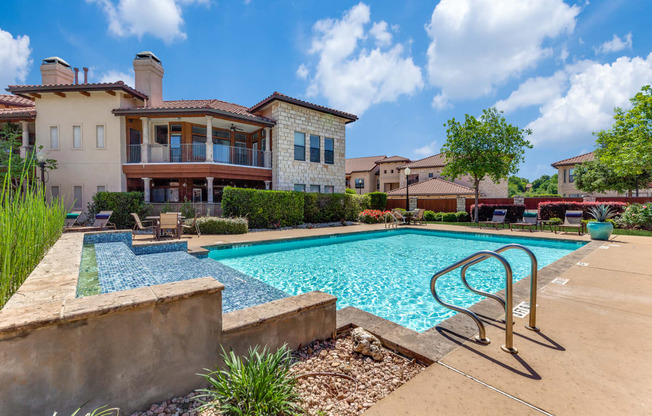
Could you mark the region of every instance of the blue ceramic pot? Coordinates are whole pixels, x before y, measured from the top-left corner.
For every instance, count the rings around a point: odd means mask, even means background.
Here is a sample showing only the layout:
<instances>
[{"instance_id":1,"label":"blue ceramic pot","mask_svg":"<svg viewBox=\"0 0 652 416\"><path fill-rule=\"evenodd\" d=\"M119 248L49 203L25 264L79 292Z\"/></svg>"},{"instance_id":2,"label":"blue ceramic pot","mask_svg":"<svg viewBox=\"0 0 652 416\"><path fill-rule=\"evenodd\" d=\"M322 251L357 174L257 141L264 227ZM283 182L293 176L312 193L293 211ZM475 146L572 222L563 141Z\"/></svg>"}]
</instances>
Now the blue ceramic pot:
<instances>
[{"instance_id":1,"label":"blue ceramic pot","mask_svg":"<svg viewBox=\"0 0 652 416\"><path fill-rule=\"evenodd\" d=\"M609 222L603 222L591 221L593 222L588 222L587 227L590 235L592 239L597 240L608 240L613 230L613 225Z\"/></svg>"}]
</instances>

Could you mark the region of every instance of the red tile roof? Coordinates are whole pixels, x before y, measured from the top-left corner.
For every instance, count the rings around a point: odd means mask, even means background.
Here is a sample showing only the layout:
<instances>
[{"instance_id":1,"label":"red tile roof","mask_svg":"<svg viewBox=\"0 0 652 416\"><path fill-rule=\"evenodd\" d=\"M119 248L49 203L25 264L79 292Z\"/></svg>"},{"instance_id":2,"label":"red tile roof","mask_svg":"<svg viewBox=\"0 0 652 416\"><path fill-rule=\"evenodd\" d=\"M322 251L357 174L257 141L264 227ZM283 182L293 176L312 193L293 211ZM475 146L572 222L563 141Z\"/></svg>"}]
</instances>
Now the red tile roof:
<instances>
[{"instance_id":1,"label":"red tile roof","mask_svg":"<svg viewBox=\"0 0 652 416\"><path fill-rule=\"evenodd\" d=\"M411 160L407 158L395 155L384 159L381 161L379 161L379 163L383 163L402 162L411 162Z\"/></svg>"},{"instance_id":2,"label":"red tile roof","mask_svg":"<svg viewBox=\"0 0 652 416\"><path fill-rule=\"evenodd\" d=\"M37 85L10 85L6 90L14 94L24 96L24 94L35 93L63 92L76 91L102 91L121 90L143 100L147 98L147 95L129 86L122 81L118 81L110 83L93 83L71 84L51 84L45 85L41 84Z\"/></svg>"},{"instance_id":3,"label":"red tile roof","mask_svg":"<svg viewBox=\"0 0 652 416\"><path fill-rule=\"evenodd\" d=\"M440 154L433 155L410 163L404 166L399 167L399 169L403 169L407 167L411 169L416 168L425 168L440 167L444 167L446 164L445 160L444 155L440 153Z\"/></svg>"},{"instance_id":4,"label":"red tile roof","mask_svg":"<svg viewBox=\"0 0 652 416\"><path fill-rule=\"evenodd\" d=\"M415 196L427 196L450 195L470 195L474 194L474 190L472 188L454 183L440 178L432 178L409 186L409 194ZM387 192L387 196L406 196L406 188L404 187Z\"/></svg>"},{"instance_id":5,"label":"red tile roof","mask_svg":"<svg viewBox=\"0 0 652 416\"><path fill-rule=\"evenodd\" d=\"M15 107L34 107L34 101L30 99L14 95L0 94L0 106L5 105Z\"/></svg>"},{"instance_id":6,"label":"red tile roof","mask_svg":"<svg viewBox=\"0 0 652 416\"><path fill-rule=\"evenodd\" d=\"M553 167L572 165L579 164L585 162L594 160L594 152L590 152L585 154L584 154L566 159L556 162L551 165Z\"/></svg>"},{"instance_id":7,"label":"red tile roof","mask_svg":"<svg viewBox=\"0 0 652 416\"><path fill-rule=\"evenodd\" d=\"M347 176L353 172L368 172L372 170L376 167L378 161L383 160L387 157L383 155L381 156L377 156L354 158L350 158L345 160L345 167Z\"/></svg>"},{"instance_id":8,"label":"red tile roof","mask_svg":"<svg viewBox=\"0 0 652 416\"><path fill-rule=\"evenodd\" d=\"M0 108L0 120L9 121L31 120L35 119L36 115L36 110L32 107L17 107L15 108Z\"/></svg>"},{"instance_id":9,"label":"red tile roof","mask_svg":"<svg viewBox=\"0 0 652 416\"><path fill-rule=\"evenodd\" d=\"M278 92L274 92L274 93L253 106L248 110L254 112L258 111L268 104L274 101L281 101L286 102L307 108L341 117L347 119L346 123L352 122L358 120L357 116L349 113L315 104L294 98Z\"/></svg>"}]
</instances>

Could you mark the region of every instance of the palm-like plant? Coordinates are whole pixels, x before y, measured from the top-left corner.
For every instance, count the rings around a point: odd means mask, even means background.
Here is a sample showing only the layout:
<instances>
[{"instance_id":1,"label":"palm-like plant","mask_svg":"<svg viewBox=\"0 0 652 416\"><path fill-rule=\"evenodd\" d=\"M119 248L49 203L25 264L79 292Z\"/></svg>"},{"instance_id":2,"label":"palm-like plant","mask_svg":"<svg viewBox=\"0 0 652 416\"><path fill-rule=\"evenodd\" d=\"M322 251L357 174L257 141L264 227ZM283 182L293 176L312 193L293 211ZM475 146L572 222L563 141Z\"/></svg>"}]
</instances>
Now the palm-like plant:
<instances>
[{"instance_id":1,"label":"palm-like plant","mask_svg":"<svg viewBox=\"0 0 652 416\"><path fill-rule=\"evenodd\" d=\"M610 206L605 204L594 206L587 209L588 214L594 218L599 222L604 222L608 219L616 215L616 212Z\"/></svg>"},{"instance_id":2,"label":"palm-like plant","mask_svg":"<svg viewBox=\"0 0 652 416\"><path fill-rule=\"evenodd\" d=\"M299 414L303 412L299 405L300 399L294 388L297 380L290 372L292 360L290 351L285 345L274 353L270 353L265 347L261 352L257 347L250 349L246 357L238 357L231 350L228 354L222 350L222 356L226 369L213 371L200 375L211 384L211 388L199 390L202 394L198 396L204 403L203 407L217 407L224 416L286 416Z\"/></svg>"},{"instance_id":3,"label":"palm-like plant","mask_svg":"<svg viewBox=\"0 0 652 416\"><path fill-rule=\"evenodd\" d=\"M119 408L109 408L105 405L95 409L91 412L85 414L85 416L119 416ZM71 416L77 416L80 411L81 411L81 407L74 412ZM52 415L57 416L57 411Z\"/></svg>"}]
</instances>

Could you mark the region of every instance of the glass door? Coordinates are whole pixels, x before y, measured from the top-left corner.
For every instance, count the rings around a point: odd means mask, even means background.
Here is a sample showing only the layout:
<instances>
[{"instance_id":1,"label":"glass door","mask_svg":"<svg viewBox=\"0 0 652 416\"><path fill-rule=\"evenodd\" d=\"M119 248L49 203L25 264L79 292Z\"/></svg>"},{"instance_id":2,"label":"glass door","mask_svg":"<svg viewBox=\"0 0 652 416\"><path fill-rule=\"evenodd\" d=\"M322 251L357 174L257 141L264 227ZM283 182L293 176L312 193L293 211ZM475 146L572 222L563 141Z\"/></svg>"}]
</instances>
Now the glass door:
<instances>
[{"instance_id":1,"label":"glass door","mask_svg":"<svg viewBox=\"0 0 652 416\"><path fill-rule=\"evenodd\" d=\"M231 141L226 139L213 139L213 153L214 161L218 163L224 163L231 164L230 155L230 147Z\"/></svg>"}]
</instances>

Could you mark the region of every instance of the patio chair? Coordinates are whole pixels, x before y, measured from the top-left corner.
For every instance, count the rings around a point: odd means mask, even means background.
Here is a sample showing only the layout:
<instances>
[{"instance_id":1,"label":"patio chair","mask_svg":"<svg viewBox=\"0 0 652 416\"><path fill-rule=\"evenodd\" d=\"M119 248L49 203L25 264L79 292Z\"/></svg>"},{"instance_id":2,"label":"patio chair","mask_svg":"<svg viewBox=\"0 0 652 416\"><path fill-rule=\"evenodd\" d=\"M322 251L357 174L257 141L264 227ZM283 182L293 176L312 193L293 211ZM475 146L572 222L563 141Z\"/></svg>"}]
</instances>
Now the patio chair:
<instances>
[{"instance_id":1,"label":"patio chair","mask_svg":"<svg viewBox=\"0 0 652 416\"><path fill-rule=\"evenodd\" d=\"M135 223L131 234L135 236L138 231L143 231L150 230L154 236L156 231L155 232L156 225L155 227L154 221L150 220L141 221L137 213L132 213L130 214L133 218Z\"/></svg>"},{"instance_id":2,"label":"patio chair","mask_svg":"<svg viewBox=\"0 0 652 416\"><path fill-rule=\"evenodd\" d=\"M583 234L585 225L582 222L582 211L565 211L565 218L564 223L560 225L554 230L556 234L558 230L564 233L564 228L574 228L578 230L578 234L581 235Z\"/></svg>"},{"instance_id":3,"label":"patio chair","mask_svg":"<svg viewBox=\"0 0 652 416\"><path fill-rule=\"evenodd\" d=\"M71 211L66 215L65 222L65 228L68 228L73 227L79 218L81 211Z\"/></svg>"},{"instance_id":4,"label":"patio chair","mask_svg":"<svg viewBox=\"0 0 652 416\"><path fill-rule=\"evenodd\" d=\"M509 225L510 231L513 231L513 227L528 228L530 232L533 232L533 228L537 229L539 224L538 217L538 210L526 210L523 215L523 218L519 221L515 223L510 223Z\"/></svg>"},{"instance_id":5,"label":"patio chair","mask_svg":"<svg viewBox=\"0 0 652 416\"><path fill-rule=\"evenodd\" d=\"M397 221L403 224L407 224L407 220L406 218L401 211L397 208L395 208L392 212L392 214Z\"/></svg>"},{"instance_id":6,"label":"patio chair","mask_svg":"<svg viewBox=\"0 0 652 416\"><path fill-rule=\"evenodd\" d=\"M425 223L424 217L425 209L417 209L414 213L412 220L415 225L419 224L420 225L424 225Z\"/></svg>"},{"instance_id":7,"label":"patio chair","mask_svg":"<svg viewBox=\"0 0 652 416\"><path fill-rule=\"evenodd\" d=\"M198 237L202 235L200 230L198 221L199 215L200 214L196 213L190 224L188 224L182 223L182 227L184 230L187 229L191 231L194 230L196 233Z\"/></svg>"},{"instance_id":8,"label":"patio chair","mask_svg":"<svg viewBox=\"0 0 652 416\"><path fill-rule=\"evenodd\" d=\"M506 210L502 209L496 209L493 211L492 220L490 221L480 221L479 224L479 228L482 228L482 225L493 225L497 230L499 224L503 226L503 230L505 226L506 214Z\"/></svg>"},{"instance_id":9,"label":"patio chair","mask_svg":"<svg viewBox=\"0 0 652 416\"><path fill-rule=\"evenodd\" d=\"M100 213L96 214L94 222L92 227L99 228L103 229L108 228L116 229L116 225L110 222L110 218L114 211L101 211Z\"/></svg>"},{"instance_id":10,"label":"patio chair","mask_svg":"<svg viewBox=\"0 0 652 416\"><path fill-rule=\"evenodd\" d=\"M176 236L177 239L180 238L180 229L181 227L179 217L177 213L161 213L157 228L157 238L160 238L161 234L165 233L167 231L171 231L173 236Z\"/></svg>"}]
</instances>

